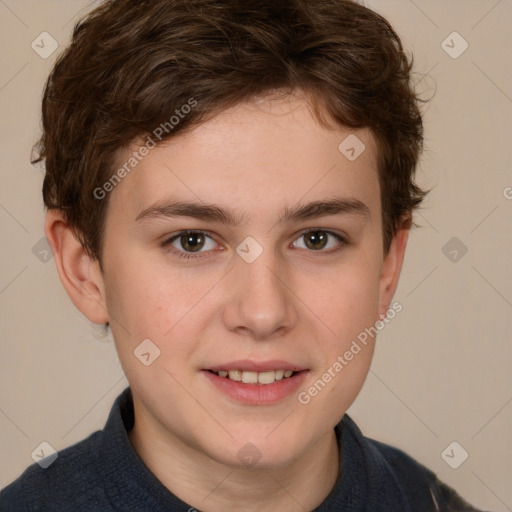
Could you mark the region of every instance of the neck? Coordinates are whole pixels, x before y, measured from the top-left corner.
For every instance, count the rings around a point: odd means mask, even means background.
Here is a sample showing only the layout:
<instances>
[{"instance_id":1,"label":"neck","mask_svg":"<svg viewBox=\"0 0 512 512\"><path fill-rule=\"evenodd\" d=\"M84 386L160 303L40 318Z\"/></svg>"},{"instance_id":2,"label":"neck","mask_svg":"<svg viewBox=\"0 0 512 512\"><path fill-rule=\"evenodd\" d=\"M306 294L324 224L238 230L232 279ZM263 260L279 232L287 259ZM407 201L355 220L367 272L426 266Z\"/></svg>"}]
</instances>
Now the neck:
<instances>
[{"instance_id":1,"label":"neck","mask_svg":"<svg viewBox=\"0 0 512 512\"><path fill-rule=\"evenodd\" d=\"M303 512L314 509L322 503L335 485L339 470L339 450L334 429L321 437L288 465L261 469L228 466L213 459L176 438L171 438L158 432L158 428L140 418L136 416L135 426L129 435L134 448L149 469L162 484L181 500L203 512L216 512L239 509L249 512L267 512L278 510L285 512Z\"/></svg>"}]
</instances>

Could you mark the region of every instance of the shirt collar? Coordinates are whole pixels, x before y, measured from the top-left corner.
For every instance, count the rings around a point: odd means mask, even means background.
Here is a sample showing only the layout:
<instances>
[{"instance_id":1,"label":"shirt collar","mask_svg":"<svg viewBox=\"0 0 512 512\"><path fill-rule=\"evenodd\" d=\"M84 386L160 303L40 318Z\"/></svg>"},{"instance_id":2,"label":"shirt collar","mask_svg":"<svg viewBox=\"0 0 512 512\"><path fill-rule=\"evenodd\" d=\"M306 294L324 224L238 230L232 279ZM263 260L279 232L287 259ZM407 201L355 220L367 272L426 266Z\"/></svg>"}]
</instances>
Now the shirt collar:
<instances>
[{"instance_id":1,"label":"shirt collar","mask_svg":"<svg viewBox=\"0 0 512 512\"><path fill-rule=\"evenodd\" d=\"M106 484L106 492L109 499L120 510L150 510L188 512L192 508L163 486L144 464L131 445L128 435L134 424L134 411L131 391L128 387L116 400L103 431L100 464L101 477ZM392 470L376 447L365 438L349 416L345 415L335 428L340 454L340 470L334 488L315 512L333 512L341 510L348 512L358 512L374 510L399 510L406 512L410 510Z\"/></svg>"}]
</instances>

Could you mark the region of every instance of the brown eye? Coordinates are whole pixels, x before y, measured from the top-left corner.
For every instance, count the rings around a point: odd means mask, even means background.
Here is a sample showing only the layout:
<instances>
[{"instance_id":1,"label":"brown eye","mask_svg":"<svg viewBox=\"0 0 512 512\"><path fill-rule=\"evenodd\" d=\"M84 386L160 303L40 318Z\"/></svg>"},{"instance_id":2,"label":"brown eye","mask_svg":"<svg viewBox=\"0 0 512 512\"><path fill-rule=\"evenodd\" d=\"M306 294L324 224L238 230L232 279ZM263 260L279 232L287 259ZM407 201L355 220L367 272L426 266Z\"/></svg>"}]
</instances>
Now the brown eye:
<instances>
[{"instance_id":1,"label":"brown eye","mask_svg":"<svg viewBox=\"0 0 512 512\"><path fill-rule=\"evenodd\" d=\"M198 251L203 248L205 241L204 236L200 233L185 233L180 236L180 242L184 250L190 252L194 252Z\"/></svg>"},{"instance_id":2,"label":"brown eye","mask_svg":"<svg viewBox=\"0 0 512 512\"><path fill-rule=\"evenodd\" d=\"M318 250L322 249L326 246L328 239L327 233L320 231L315 231L307 233L302 237L304 237L306 246L310 249L314 250Z\"/></svg>"},{"instance_id":3,"label":"brown eye","mask_svg":"<svg viewBox=\"0 0 512 512\"><path fill-rule=\"evenodd\" d=\"M171 246L175 251L181 255L207 252L212 249L215 249L216 244L210 233L199 231L182 231L163 243L164 248L165 247Z\"/></svg>"},{"instance_id":4,"label":"brown eye","mask_svg":"<svg viewBox=\"0 0 512 512\"><path fill-rule=\"evenodd\" d=\"M338 248L339 249L343 246L348 244L347 240L342 236L334 232L318 229L311 229L303 233L293 244L294 248L306 249L319 252L327 253L332 252Z\"/></svg>"}]
</instances>

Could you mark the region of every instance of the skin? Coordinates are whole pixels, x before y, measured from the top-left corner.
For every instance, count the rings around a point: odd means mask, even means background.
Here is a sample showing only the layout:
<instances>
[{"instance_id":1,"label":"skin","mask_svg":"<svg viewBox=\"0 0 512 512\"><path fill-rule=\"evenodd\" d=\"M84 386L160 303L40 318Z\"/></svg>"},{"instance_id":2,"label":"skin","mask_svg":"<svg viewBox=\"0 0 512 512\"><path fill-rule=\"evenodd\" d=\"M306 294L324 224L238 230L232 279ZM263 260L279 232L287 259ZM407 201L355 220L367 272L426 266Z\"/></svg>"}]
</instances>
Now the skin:
<instances>
[{"instance_id":1,"label":"skin","mask_svg":"<svg viewBox=\"0 0 512 512\"><path fill-rule=\"evenodd\" d=\"M310 511L321 503L333 488L340 466L334 428L359 393L369 369L375 340L371 340L306 406L298 402L297 392L273 405L243 405L220 393L205 377L202 368L238 359L293 361L310 371L299 391L307 390L349 347L358 334L385 315L397 287L410 227L409 221L395 234L388 254L383 254L380 192L376 166L376 145L369 130L329 129L320 125L303 97L296 95L283 99L269 97L233 107L200 126L153 149L110 194L105 227L101 271L98 261L88 257L57 210L47 212L46 234L52 246L61 280L76 307L94 323L110 322L118 353L134 396L135 426L129 437L142 460L166 487L191 506L209 512L240 508L247 511ZM170 199L213 204L233 211L240 221L237 226L185 217L135 219L146 207ZM368 207L368 217L345 213L279 223L283 209L333 197L356 198ZM168 248L161 245L173 235L185 230L207 230L213 234L195 258L183 259L176 254L185 250L177 238ZM302 232L310 227L347 235L348 245L328 236L327 246L315 250L308 247ZM367 145L362 155L351 163L337 148L351 132ZM132 353L148 337L162 351L150 366L144 366ZM250 265L235 250L250 235L263 247L263 253ZM250 441L262 456L252 467L238 458L237 453ZM136 146L117 154L121 166Z\"/></svg>"}]
</instances>

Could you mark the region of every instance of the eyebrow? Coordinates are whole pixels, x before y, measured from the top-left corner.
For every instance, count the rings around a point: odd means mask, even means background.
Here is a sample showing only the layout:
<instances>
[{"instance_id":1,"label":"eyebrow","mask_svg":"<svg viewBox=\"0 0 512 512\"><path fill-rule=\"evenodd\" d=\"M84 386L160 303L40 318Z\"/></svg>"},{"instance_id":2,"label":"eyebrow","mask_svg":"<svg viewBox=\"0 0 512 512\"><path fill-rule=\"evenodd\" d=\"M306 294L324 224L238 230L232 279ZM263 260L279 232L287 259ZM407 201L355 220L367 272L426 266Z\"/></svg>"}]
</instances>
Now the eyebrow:
<instances>
[{"instance_id":1,"label":"eyebrow","mask_svg":"<svg viewBox=\"0 0 512 512\"><path fill-rule=\"evenodd\" d=\"M136 216L136 222L158 218L190 217L200 220L220 222L227 225L236 226L240 224L245 216L236 214L233 210L226 209L215 205L192 202L170 201L166 202L159 202L145 209ZM305 220L325 216L330 216L343 214L360 217L366 220L370 218L370 211L367 205L355 198L335 198L331 199L315 201L310 203L285 208L277 223L287 223L300 220Z\"/></svg>"}]
</instances>

